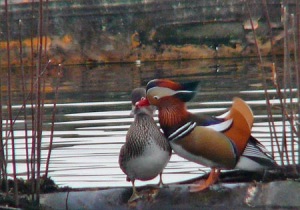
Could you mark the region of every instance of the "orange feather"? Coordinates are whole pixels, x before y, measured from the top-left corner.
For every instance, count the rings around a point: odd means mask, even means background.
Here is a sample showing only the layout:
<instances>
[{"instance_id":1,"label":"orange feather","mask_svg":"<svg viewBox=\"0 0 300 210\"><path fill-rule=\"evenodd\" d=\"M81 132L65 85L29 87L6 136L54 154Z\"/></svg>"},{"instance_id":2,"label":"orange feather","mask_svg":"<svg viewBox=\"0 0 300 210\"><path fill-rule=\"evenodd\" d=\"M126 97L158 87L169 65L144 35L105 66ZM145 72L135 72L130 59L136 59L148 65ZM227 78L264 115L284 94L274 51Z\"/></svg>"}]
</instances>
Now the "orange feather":
<instances>
[{"instance_id":1,"label":"orange feather","mask_svg":"<svg viewBox=\"0 0 300 210\"><path fill-rule=\"evenodd\" d=\"M232 140L236 145L239 153L239 157L243 152L248 142L249 138L251 135L251 131L253 123L254 120L252 111L250 108L242 99L238 98L234 98L233 104L231 109L226 119L233 119L233 123L231 127L226 131L223 133Z\"/></svg>"}]
</instances>

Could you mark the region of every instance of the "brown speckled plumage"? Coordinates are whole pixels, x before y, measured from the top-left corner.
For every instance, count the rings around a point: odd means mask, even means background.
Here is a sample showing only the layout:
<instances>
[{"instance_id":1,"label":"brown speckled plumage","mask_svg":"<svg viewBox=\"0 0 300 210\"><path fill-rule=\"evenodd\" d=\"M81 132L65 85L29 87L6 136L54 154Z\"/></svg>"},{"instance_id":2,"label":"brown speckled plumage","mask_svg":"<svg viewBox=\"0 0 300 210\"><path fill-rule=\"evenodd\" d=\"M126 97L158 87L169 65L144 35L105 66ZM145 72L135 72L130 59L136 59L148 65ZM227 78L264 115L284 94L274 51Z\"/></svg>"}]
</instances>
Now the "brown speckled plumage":
<instances>
[{"instance_id":1,"label":"brown speckled plumage","mask_svg":"<svg viewBox=\"0 0 300 210\"><path fill-rule=\"evenodd\" d=\"M120 152L120 157L119 159L120 163L120 167L123 168L125 162L140 155L142 155L147 145L153 144L157 144L163 151L168 151L171 155L171 148L164 135L161 133L152 117L147 114L143 113L138 113L135 117L135 119L128 131L126 137L126 144L124 144Z\"/></svg>"},{"instance_id":2,"label":"brown speckled plumage","mask_svg":"<svg viewBox=\"0 0 300 210\"><path fill-rule=\"evenodd\" d=\"M168 141L158 127L153 118L154 106L138 107L134 106L137 101L145 97L145 90L140 88L133 90L132 97L132 102L133 108L132 112L134 115L134 120L129 129L126 136L126 141L120 150L119 161L120 168L127 176L127 180L132 182L133 188L133 194L130 200L135 200L138 196L135 189L134 182L136 179L141 180L149 180L154 178L158 175L161 174L164 168L167 164L171 155L171 148Z\"/></svg>"}]
</instances>

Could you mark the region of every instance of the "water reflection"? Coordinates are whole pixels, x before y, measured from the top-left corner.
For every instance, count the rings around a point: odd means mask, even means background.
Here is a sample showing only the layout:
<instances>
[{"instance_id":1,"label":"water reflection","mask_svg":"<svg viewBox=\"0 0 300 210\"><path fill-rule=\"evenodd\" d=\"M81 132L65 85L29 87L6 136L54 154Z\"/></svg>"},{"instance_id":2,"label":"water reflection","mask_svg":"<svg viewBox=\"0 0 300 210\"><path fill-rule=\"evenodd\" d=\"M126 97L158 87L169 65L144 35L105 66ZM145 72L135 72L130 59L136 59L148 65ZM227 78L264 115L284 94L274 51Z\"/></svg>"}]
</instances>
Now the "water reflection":
<instances>
[{"instance_id":1,"label":"water reflection","mask_svg":"<svg viewBox=\"0 0 300 210\"><path fill-rule=\"evenodd\" d=\"M59 95L53 144L49 175L60 185L74 187L130 186L118 165L118 153L125 140L126 131L133 120L129 115L131 107L129 100L129 94L133 88L146 85L149 80L155 78L168 78L179 81L199 80L201 88L194 100L188 104L190 111L198 113L206 113L212 115L220 115L229 107L234 96L239 96L246 100L252 107L255 115L254 136L258 138L271 150L277 148L271 148L270 138L267 121L265 97L262 85L262 76L256 67L257 60L213 60L145 63L138 66L134 64L101 65L96 67L82 66L64 66L62 73L57 77L57 69L53 68L48 73L45 111L46 115L44 126L42 152L43 160L45 164L50 137L50 119L55 88L58 77L60 80ZM174 154L164 172L163 181L169 183L180 181L196 177L209 170L199 165L185 160ZM17 169L20 174L25 174L26 168L25 162L24 127L24 120L20 118L15 127L17 151L16 151L18 162ZM18 82L21 74L16 69L14 76L14 111L18 110L22 101ZM274 99L272 103L277 104L276 94L270 80L272 75L268 74L269 93ZM146 182L137 181L137 185L153 183L158 183L158 179ZM27 85L31 79L28 75ZM274 119L280 121L279 115ZM277 121L279 127L283 124ZM296 98L293 103L297 103ZM28 132L29 137L32 132ZM275 158L279 158L277 153Z\"/></svg>"}]
</instances>

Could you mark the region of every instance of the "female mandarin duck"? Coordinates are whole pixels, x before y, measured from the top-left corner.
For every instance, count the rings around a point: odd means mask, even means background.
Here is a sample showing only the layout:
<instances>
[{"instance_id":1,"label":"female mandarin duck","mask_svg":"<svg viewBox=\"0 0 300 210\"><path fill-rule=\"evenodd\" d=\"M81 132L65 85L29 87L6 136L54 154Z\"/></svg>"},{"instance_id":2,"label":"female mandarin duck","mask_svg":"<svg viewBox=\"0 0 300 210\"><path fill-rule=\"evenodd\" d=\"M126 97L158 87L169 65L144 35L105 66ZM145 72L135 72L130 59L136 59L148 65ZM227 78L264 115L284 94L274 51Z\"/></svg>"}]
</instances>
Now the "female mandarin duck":
<instances>
[{"instance_id":1,"label":"female mandarin duck","mask_svg":"<svg viewBox=\"0 0 300 210\"><path fill-rule=\"evenodd\" d=\"M151 104L157 106L159 113L159 123L170 143L172 149L180 156L194 162L210 167L211 171L208 179L201 183L190 188L191 193L206 189L217 181L220 173L220 169L239 169L251 171L258 171L277 166L275 162L264 146L251 136L251 130L253 123L253 114L249 106L241 98L235 98L231 108L224 116L224 118L217 118L201 115L196 115L188 112L185 103L193 98L195 94L195 90L198 84L194 83L179 84L170 80L162 79L151 80L147 85L147 99L140 100L136 105L140 107Z\"/></svg>"},{"instance_id":2,"label":"female mandarin duck","mask_svg":"<svg viewBox=\"0 0 300 210\"><path fill-rule=\"evenodd\" d=\"M132 100L134 120L129 129L126 136L126 141L120 150L119 161L120 168L127 176L127 180L132 182L133 189L133 193L128 202L132 202L140 197L137 192L134 184L136 179L145 181L146 180L150 180L154 178L160 173L160 184L162 184L162 172L171 157L171 148L168 141L159 129L153 118L154 107L149 105L141 107L134 106L136 102L146 97L146 90L142 88L135 88L132 93Z\"/></svg>"}]
</instances>

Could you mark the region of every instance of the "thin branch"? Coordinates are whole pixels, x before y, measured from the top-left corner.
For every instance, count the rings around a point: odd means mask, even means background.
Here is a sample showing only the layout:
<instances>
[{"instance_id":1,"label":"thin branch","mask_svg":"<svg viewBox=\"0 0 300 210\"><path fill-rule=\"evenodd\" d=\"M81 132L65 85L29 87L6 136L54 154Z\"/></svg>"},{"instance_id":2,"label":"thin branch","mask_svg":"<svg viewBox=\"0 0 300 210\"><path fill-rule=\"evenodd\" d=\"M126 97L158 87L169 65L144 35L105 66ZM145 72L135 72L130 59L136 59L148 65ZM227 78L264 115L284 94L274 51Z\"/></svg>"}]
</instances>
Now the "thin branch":
<instances>
[{"instance_id":1,"label":"thin branch","mask_svg":"<svg viewBox=\"0 0 300 210\"><path fill-rule=\"evenodd\" d=\"M36 107L35 107L37 111L36 114L36 129L37 135L36 142L37 142L36 146L37 155L36 153L37 163L36 161L37 166L36 187L36 202L39 203L40 199L40 181L41 173L40 175L41 158L42 128L42 120L41 99L41 77L38 77L38 81L37 85L36 94L37 98L36 99ZM39 21L38 32L39 37L38 52L37 71L37 75L41 75L42 63L42 59L43 39L43 0L39 0Z\"/></svg>"},{"instance_id":2,"label":"thin branch","mask_svg":"<svg viewBox=\"0 0 300 210\"><path fill-rule=\"evenodd\" d=\"M27 174L27 181L29 181L30 176L29 157L28 138L27 132L28 128L27 124L27 120L26 101L26 96L25 98L26 93L25 80L25 76L23 60L23 55L22 36L22 20L19 20L19 46L20 52L19 50L20 56L19 55L20 60L20 64L22 75L22 94L23 100L24 114L24 118L25 142L25 150ZM17 118L16 116L15 120Z\"/></svg>"},{"instance_id":3,"label":"thin branch","mask_svg":"<svg viewBox=\"0 0 300 210\"><path fill-rule=\"evenodd\" d=\"M3 180L6 187L7 189L7 162L5 158L5 152L3 141L3 120L2 103L2 91L0 91L0 126L0 140L1 138L0 145L0 153L1 175ZM0 78L0 90L2 89L2 82Z\"/></svg>"},{"instance_id":4,"label":"thin branch","mask_svg":"<svg viewBox=\"0 0 300 210\"><path fill-rule=\"evenodd\" d=\"M271 135L272 152L273 150L273 145L274 147L273 141L274 143L273 136L275 137L275 138L277 149L279 152L281 160L281 164L283 165L284 164L283 159L283 155L280 151L279 144L277 136L276 128L271 108L272 106L270 102L270 98L268 92L267 93L267 88L265 72L262 67L262 74L263 78L264 92L265 96L267 105L267 112L269 120L268 122ZM252 29L253 34L255 42L255 44L257 52L260 62L261 66L263 66L263 62L261 54L257 40L256 32L254 26L251 13L250 10L247 0L245 0L245 2L247 10L248 15ZM275 64L273 64L272 69L275 73L276 71ZM272 155L274 156L274 152Z\"/></svg>"},{"instance_id":5,"label":"thin branch","mask_svg":"<svg viewBox=\"0 0 300 210\"><path fill-rule=\"evenodd\" d=\"M52 149L54 133L54 125L56 112L56 108L58 97L58 91L60 83L60 75L62 71L61 65L59 65L58 80L56 84L55 93L55 98L53 104L52 116L51 121L51 128L50 139L48 152L46 164L45 175L46 179L48 176L48 172L49 168L50 160Z\"/></svg>"},{"instance_id":6,"label":"thin branch","mask_svg":"<svg viewBox=\"0 0 300 210\"><path fill-rule=\"evenodd\" d=\"M11 82L11 71L10 50L10 28L9 21L8 8L8 4L7 0L5 0L5 9L6 29L6 40L7 58L8 76L8 80L7 78L8 83L7 85L8 99L7 103L8 109L9 129L11 134L12 156L12 166L13 170L14 186L14 199L17 207L19 205L18 188L17 176L16 165L15 143L14 134L14 128L12 110L12 101Z\"/></svg>"},{"instance_id":7,"label":"thin branch","mask_svg":"<svg viewBox=\"0 0 300 210\"><path fill-rule=\"evenodd\" d=\"M296 39L295 48L295 69L296 75L297 93L297 100L298 98L297 109L298 116L297 123L298 123L297 128L298 132L297 133L298 140L300 137L300 6L299 1L296 1L296 18L295 25L296 23L295 30L296 30L295 35ZM298 164L300 164L300 140L298 143Z\"/></svg>"}]
</instances>

